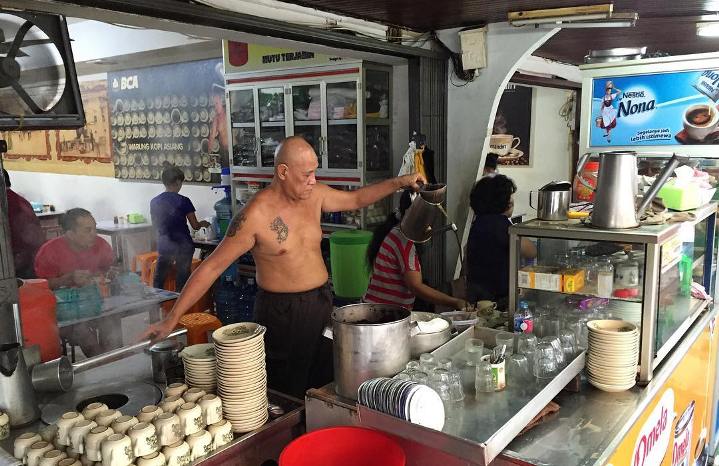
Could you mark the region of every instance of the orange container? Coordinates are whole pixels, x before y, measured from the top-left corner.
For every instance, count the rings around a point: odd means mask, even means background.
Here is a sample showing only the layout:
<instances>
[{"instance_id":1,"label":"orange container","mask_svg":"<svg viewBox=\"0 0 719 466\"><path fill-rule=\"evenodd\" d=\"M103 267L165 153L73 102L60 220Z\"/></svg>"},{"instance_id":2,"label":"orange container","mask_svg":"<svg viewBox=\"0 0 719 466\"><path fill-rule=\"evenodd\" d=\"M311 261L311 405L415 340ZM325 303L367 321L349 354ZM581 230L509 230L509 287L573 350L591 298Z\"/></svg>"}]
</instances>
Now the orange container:
<instances>
[{"instance_id":1,"label":"orange container","mask_svg":"<svg viewBox=\"0 0 719 466\"><path fill-rule=\"evenodd\" d=\"M210 314L202 312L192 312L181 316L179 323L187 329L187 345L192 345L204 343L208 343L208 333L221 327L222 325L218 318Z\"/></svg>"},{"instance_id":2,"label":"orange container","mask_svg":"<svg viewBox=\"0 0 719 466\"><path fill-rule=\"evenodd\" d=\"M191 313L199 313L213 308L213 304L211 291L211 287L193 306L188 312ZM170 291L176 291L176 281L175 283L176 271L174 265L170 270L163 285L163 289ZM149 273L150 281L149 286L152 286L157 264L157 260L155 257L150 266ZM175 303L175 300L164 302L161 306L165 314L169 313ZM191 265L191 270L194 271L202 262L200 259L194 258Z\"/></svg>"},{"instance_id":3,"label":"orange container","mask_svg":"<svg viewBox=\"0 0 719 466\"><path fill-rule=\"evenodd\" d=\"M42 362L52 360L62 356L59 332L56 317L56 299L54 293L50 290L47 280L41 279L29 279L24 281L19 288L19 301L23 335L25 345L29 346L37 344L40 348Z\"/></svg>"},{"instance_id":4,"label":"orange container","mask_svg":"<svg viewBox=\"0 0 719 466\"><path fill-rule=\"evenodd\" d=\"M596 189L599 166L599 162L595 161L588 161L584 166L581 173L578 174L574 181L574 197L577 202L593 202L594 198L594 190L589 188L580 182L578 178L582 177L591 187Z\"/></svg>"}]
</instances>

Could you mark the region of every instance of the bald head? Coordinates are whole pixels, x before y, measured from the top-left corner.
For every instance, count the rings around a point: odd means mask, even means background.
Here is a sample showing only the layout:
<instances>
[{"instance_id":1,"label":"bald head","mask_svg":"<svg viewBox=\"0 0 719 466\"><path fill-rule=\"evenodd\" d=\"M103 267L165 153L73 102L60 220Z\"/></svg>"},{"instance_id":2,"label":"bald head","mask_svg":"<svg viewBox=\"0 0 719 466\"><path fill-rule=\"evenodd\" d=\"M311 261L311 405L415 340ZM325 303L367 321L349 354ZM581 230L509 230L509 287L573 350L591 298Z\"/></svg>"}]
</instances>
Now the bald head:
<instances>
[{"instance_id":1,"label":"bald head","mask_svg":"<svg viewBox=\"0 0 719 466\"><path fill-rule=\"evenodd\" d=\"M290 165L300 163L304 163L312 160L316 160L316 156L312 147L302 136L290 136L282 141L275 151L275 168L282 164Z\"/></svg>"}]
</instances>

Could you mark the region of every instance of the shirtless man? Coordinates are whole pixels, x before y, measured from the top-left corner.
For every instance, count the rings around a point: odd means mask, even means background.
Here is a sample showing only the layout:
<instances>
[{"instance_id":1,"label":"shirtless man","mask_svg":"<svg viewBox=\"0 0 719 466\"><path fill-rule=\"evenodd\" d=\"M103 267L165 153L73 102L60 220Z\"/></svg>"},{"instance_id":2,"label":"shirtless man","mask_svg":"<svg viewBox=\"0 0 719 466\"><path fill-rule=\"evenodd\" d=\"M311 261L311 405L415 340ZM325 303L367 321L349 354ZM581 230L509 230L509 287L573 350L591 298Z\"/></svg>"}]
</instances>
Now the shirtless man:
<instances>
[{"instance_id":1,"label":"shirtless man","mask_svg":"<svg viewBox=\"0 0 719 466\"><path fill-rule=\"evenodd\" d=\"M302 398L307 388L320 386L332 380L331 344L328 351L321 335L324 327L329 321L332 308L332 295L327 283L328 275L320 249L322 234L320 222L321 213L354 210L367 206L405 187L416 189L425 181L421 175L413 174L387 180L352 191L337 190L316 182L315 173L318 167L317 157L313 149L303 138L295 136L282 141L276 152L274 177L270 186L260 192L233 218L225 237L216 249L195 271L187 282L170 315L163 321L150 327L145 334L156 340L166 337L177 325L181 316L199 299L229 265L248 250L252 252L256 265L257 282L259 287L255 305L256 320L268 328L265 337L268 381L271 388Z\"/></svg>"}]
</instances>

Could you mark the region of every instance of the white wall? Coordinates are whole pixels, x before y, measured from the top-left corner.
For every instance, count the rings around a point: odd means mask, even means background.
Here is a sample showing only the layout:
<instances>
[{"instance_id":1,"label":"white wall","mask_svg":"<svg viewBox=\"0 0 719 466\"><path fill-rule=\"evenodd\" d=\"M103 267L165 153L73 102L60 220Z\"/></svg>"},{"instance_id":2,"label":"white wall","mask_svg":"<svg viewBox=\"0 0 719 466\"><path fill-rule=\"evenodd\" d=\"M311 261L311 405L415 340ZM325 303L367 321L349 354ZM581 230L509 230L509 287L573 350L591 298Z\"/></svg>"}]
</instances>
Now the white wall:
<instances>
[{"instance_id":1,"label":"white wall","mask_svg":"<svg viewBox=\"0 0 719 466\"><path fill-rule=\"evenodd\" d=\"M9 171L13 190L32 201L54 204L57 209L62 211L75 207L81 207L91 211L97 221L112 220L114 216L137 212L149 219L149 202L155 196L164 191L164 187L161 183L143 182L129 182L107 177L84 176L15 171ZM212 190L207 186L185 184L180 192L191 199L196 209L198 218L204 218L214 215L213 204L225 195Z\"/></svg>"},{"instance_id":2,"label":"white wall","mask_svg":"<svg viewBox=\"0 0 719 466\"><path fill-rule=\"evenodd\" d=\"M515 201L514 214L525 214L530 218L536 217L536 211L529 206L529 191L534 190L553 180L568 180L571 174L571 150L569 129L565 120L558 113L561 107L571 95L572 91L540 87L534 87L531 120L531 138L530 145L531 167L522 167L500 166L499 172L513 179L518 189L514 197Z\"/></svg>"}]
</instances>

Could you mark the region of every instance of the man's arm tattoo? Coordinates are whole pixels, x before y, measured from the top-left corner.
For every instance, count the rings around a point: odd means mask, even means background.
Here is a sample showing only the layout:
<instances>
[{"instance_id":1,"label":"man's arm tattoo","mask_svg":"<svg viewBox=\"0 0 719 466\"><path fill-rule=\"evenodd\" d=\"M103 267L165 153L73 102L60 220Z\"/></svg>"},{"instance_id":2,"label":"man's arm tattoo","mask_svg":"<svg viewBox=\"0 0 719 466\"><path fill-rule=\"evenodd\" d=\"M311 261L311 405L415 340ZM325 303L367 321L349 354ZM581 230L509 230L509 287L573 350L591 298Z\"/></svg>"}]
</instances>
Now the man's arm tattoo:
<instances>
[{"instance_id":1,"label":"man's arm tattoo","mask_svg":"<svg viewBox=\"0 0 719 466\"><path fill-rule=\"evenodd\" d=\"M234 216L229 225L227 230L226 235L233 238L242 227L246 220L246 216L241 212Z\"/></svg>"},{"instance_id":2,"label":"man's arm tattoo","mask_svg":"<svg viewBox=\"0 0 719 466\"><path fill-rule=\"evenodd\" d=\"M282 243L287 239L288 235L288 227L281 218L282 217L277 216L271 223L270 228L273 231L277 234L277 238L278 243Z\"/></svg>"}]
</instances>

